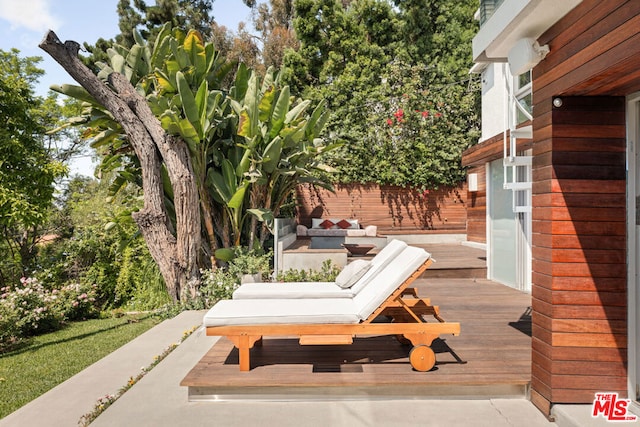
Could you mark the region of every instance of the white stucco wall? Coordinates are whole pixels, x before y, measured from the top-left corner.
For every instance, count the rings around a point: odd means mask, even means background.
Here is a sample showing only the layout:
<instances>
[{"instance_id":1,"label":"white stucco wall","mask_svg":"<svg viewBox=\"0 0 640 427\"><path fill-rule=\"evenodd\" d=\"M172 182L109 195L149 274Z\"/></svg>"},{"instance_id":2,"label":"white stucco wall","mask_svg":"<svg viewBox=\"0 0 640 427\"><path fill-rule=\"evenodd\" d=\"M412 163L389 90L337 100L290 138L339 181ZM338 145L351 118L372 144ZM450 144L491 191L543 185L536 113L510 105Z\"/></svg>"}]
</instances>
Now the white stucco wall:
<instances>
[{"instance_id":1,"label":"white stucco wall","mask_svg":"<svg viewBox=\"0 0 640 427\"><path fill-rule=\"evenodd\" d=\"M505 122L506 113L505 109L506 95L506 90L504 80L504 64L500 63L489 63L487 67L482 73L482 108L481 112L482 116L482 121L481 142L504 131L506 127Z\"/></svg>"}]
</instances>

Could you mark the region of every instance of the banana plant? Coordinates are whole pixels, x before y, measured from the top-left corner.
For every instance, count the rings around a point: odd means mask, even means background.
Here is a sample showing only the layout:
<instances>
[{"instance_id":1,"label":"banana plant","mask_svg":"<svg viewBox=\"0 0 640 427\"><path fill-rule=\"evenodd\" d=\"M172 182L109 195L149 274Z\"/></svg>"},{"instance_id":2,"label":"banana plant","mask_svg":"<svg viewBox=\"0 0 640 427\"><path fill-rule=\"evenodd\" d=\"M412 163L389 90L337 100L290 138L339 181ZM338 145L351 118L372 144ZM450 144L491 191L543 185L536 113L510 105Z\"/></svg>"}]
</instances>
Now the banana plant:
<instances>
[{"instance_id":1,"label":"banana plant","mask_svg":"<svg viewBox=\"0 0 640 427\"><path fill-rule=\"evenodd\" d=\"M160 120L163 127L168 133L179 136L186 142L190 152L200 198L200 206L211 253L218 247L214 224L216 210L206 183L208 165L212 163L220 164L220 159L212 161L211 156L218 154L214 146L224 139L231 113L227 100L220 88L220 83L235 64L223 60L211 43L205 44L199 34L194 31L184 32L165 23L154 42L148 43L135 31L136 44L129 49L116 44L108 50L109 62L97 64L100 69L99 76L105 80L114 70L126 76L140 94L145 96L153 112ZM87 128L84 137L91 140L91 145L102 154L101 170L105 172L114 171L116 175L110 188L116 192L128 184L140 182L140 175L135 156L119 125L104 108L81 87L73 85L63 85L52 89L83 101L85 106L82 119L75 119ZM172 205L171 188L166 179L166 205Z\"/></svg>"},{"instance_id":2,"label":"banana plant","mask_svg":"<svg viewBox=\"0 0 640 427\"><path fill-rule=\"evenodd\" d=\"M225 213L229 219L232 227L233 246L239 246L241 243L243 223L245 214L244 207L245 194L250 183L248 179L239 179L236 174L235 168L229 159L224 159L220 171L209 168L208 179L208 184L212 187L215 200L225 207Z\"/></svg>"},{"instance_id":3,"label":"banana plant","mask_svg":"<svg viewBox=\"0 0 640 427\"><path fill-rule=\"evenodd\" d=\"M338 145L326 145L319 137L329 117L329 113L324 102L320 102L310 115L306 113L311 101L292 98L288 85L281 85L278 75L269 67L261 84L254 72L241 77L246 79L246 84L236 81L236 86L244 89L242 93L234 93L235 98L230 103L238 118L237 135L243 139L239 146L245 150L236 168L236 175L249 177L251 183L248 212L253 215L250 229L249 242L257 238L257 221L262 222L264 226L260 233L259 240L264 241L274 218L279 214L280 208L291 194L298 182L307 181L330 188L330 184L314 176L314 169L329 170L318 160L322 153L337 148Z\"/></svg>"}]
</instances>

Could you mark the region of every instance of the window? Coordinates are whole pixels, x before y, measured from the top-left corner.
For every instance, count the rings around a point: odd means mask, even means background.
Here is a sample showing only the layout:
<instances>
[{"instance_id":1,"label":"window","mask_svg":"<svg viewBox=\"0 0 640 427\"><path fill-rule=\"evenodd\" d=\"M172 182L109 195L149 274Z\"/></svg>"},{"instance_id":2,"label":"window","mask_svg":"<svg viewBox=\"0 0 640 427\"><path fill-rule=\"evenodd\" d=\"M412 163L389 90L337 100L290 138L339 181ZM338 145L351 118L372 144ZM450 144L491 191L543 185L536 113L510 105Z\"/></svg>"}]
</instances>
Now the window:
<instances>
[{"instance_id":1,"label":"window","mask_svg":"<svg viewBox=\"0 0 640 427\"><path fill-rule=\"evenodd\" d=\"M502 4L504 0L480 0L480 10L479 8L480 15L480 25L482 26L494 13L497 8Z\"/></svg>"},{"instance_id":2,"label":"window","mask_svg":"<svg viewBox=\"0 0 640 427\"><path fill-rule=\"evenodd\" d=\"M528 71L514 78L514 95L517 101L516 110L517 125L532 119L532 78L531 71Z\"/></svg>"}]
</instances>

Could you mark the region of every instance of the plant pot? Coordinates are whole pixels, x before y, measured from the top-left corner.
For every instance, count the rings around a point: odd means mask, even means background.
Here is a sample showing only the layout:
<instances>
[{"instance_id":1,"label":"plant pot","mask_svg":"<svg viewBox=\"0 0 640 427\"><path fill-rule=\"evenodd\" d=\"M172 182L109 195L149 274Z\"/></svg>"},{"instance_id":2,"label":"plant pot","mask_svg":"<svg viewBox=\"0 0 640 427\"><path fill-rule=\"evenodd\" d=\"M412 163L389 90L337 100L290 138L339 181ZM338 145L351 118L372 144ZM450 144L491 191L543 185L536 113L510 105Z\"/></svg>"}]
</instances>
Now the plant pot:
<instances>
[{"instance_id":1,"label":"plant pot","mask_svg":"<svg viewBox=\"0 0 640 427\"><path fill-rule=\"evenodd\" d=\"M342 246L349 251L350 254L356 256L364 256L375 247L375 245L369 244L357 244L343 243Z\"/></svg>"}]
</instances>

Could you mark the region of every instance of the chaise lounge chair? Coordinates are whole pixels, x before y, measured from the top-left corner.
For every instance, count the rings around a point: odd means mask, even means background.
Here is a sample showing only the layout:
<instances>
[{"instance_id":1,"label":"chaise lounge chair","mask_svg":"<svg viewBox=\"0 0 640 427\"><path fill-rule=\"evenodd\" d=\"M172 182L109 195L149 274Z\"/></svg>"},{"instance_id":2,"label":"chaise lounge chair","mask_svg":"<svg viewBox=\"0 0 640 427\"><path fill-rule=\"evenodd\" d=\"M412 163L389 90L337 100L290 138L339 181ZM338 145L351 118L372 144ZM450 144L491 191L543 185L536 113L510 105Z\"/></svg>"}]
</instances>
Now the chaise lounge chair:
<instances>
[{"instance_id":1,"label":"chaise lounge chair","mask_svg":"<svg viewBox=\"0 0 640 427\"><path fill-rule=\"evenodd\" d=\"M204 315L204 324L208 336L226 336L239 350L239 371L250 371L250 348L261 345L263 336L298 336L300 344L351 344L355 335L394 335L408 341L414 346L409 355L410 362L413 368L419 371L428 371L435 365L435 355L430 346L433 340L442 334L459 335L460 324L444 322L440 317L438 323L428 323L421 317L425 314L437 314L437 307L428 306L423 299L405 299L403 295L408 285L421 275L431 263L430 256L426 251L415 247L407 247L384 268L353 298L329 298L245 299L220 301ZM372 322L380 316L387 316L392 323Z\"/></svg>"},{"instance_id":2,"label":"chaise lounge chair","mask_svg":"<svg viewBox=\"0 0 640 427\"><path fill-rule=\"evenodd\" d=\"M388 265L407 247L406 243L400 240L394 239L387 244L371 261L357 260L348 265L337 278L335 282L308 282L266 283L249 283L241 285L233 294L233 299L278 299L301 298L352 298L356 295L381 271Z\"/></svg>"}]
</instances>

